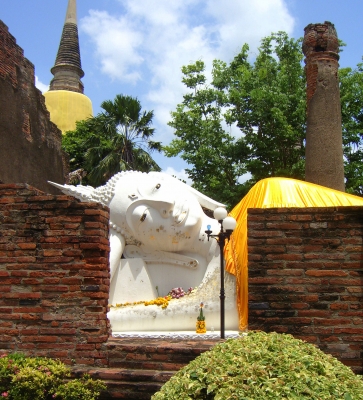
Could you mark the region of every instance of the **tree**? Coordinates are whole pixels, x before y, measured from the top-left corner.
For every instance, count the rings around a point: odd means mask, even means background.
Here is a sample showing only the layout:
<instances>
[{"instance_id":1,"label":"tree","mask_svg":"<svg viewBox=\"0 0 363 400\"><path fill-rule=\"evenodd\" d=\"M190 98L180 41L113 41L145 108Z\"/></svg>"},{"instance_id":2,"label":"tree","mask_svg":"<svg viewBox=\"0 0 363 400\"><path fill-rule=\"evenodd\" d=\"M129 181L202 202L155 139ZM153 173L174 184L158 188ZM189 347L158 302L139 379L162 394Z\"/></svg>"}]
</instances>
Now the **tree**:
<instances>
[{"instance_id":1,"label":"tree","mask_svg":"<svg viewBox=\"0 0 363 400\"><path fill-rule=\"evenodd\" d=\"M104 111L96 116L84 121L78 122L75 131L67 132L63 141L63 147L70 156L71 169L83 168L88 172L87 183L97 186L106 182L111 176L120 171L129 170L139 170L145 172L153 170L160 172L160 168L152 158L150 152L154 150L161 151L161 143L151 140L155 129L151 128L153 116L153 111L143 111L139 100L130 96L117 95L113 101L105 101L100 105Z\"/></svg>"},{"instance_id":2,"label":"tree","mask_svg":"<svg viewBox=\"0 0 363 400\"><path fill-rule=\"evenodd\" d=\"M346 183L346 192L363 196L363 111L362 107L363 93L363 63L359 63L356 69L344 68L339 70L341 100L342 112L342 126L344 157L344 164Z\"/></svg>"},{"instance_id":3,"label":"tree","mask_svg":"<svg viewBox=\"0 0 363 400\"><path fill-rule=\"evenodd\" d=\"M305 93L305 78L302 66L301 40L290 39L286 33L280 32L262 39L258 54L253 66L244 63L247 48L242 49L242 51L222 73L230 77L230 81L225 88L229 94L229 104L230 108L226 116L229 123L236 122L243 134L243 140L250 151L246 161L246 169L252 176L250 183L253 184L264 178L274 176L290 177L300 179L304 177L304 147L306 108Z\"/></svg>"},{"instance_id":4,"label":"tree","mask_svg":"<svg viewBox=\"0 0 363 400\"><path fill-rule=\"evenodd\" d=\"M303 55L301 47L301 40L290 39L285 32L279 32L262 39L257 55L253 63L248 62L249 48L246 43L229 65L219 60L213 61L212 78L208 85L207 81L204 62L200 61L182 68L183 82L189 90L171 116L170 126L174 128L175 139L165 148L166 156L181 155L191 166L187 172L194 182L194 186L204 193L231 206L237 203L254 183L263 178L275 176L304 179L305 171L306 95L306 81L304 69L302 65ZM342 111L342 126L345 166L346 191L363 196L363 62L355 69L347 68L339 70ZM247 172L251 177L246 183L239 183L240 176ZM235 125L240 129L236 134L229 133Z\"/></svg>"},{"instance_id":5,"label":"tree","mask_svg":"<svg viewBox=\"0 0 363 400\"><path fill-rule=\"evenodd\" d=\"M200 61L182 68L183 82L191 91L184 96L184 100L171 115L172 119L169 125L175 129L175 139L165 149L167 157L179 154L193 167L186 170L194 182L194 186L206 194L230 205L235 205L256 181L269 176L282 176L303 178L304 172L305 96L305 83L302 65L301 40L289 39L286 33L280 32L263 39L259 52L254 64L248 62L248 45L244 45L241 51L229 65L219 60L214 60L211 84L207 84L204 63ZM236 124L240 130L239 139L226 131ZM251 173L251 179L245 184L239 183L239 178L246 172Z\"/></svg>"},{"instance_id":6,"label":"tree","mask_svg":"<svg viewBox=\"0 0 363 400\"><path fill-rule=\"evenodd\" d=\"M185 95L183 103L178 105L176 111L172 113L172 121L168 124L174 128L177 139L172 140L169 146L164 146L164 151L168 157L179 155L194 167L186 170L194 183L194 187L207 195L217 198L221 201L228 201L237 194L237 178L245 172L243 161L243 152L237 151L239 144L222 126L222 107L226 102L226 94L214 87L207 87L204 72L205 65L200 61L182 68L184 84L192 91Z\"/></svg>"}]
</instances>

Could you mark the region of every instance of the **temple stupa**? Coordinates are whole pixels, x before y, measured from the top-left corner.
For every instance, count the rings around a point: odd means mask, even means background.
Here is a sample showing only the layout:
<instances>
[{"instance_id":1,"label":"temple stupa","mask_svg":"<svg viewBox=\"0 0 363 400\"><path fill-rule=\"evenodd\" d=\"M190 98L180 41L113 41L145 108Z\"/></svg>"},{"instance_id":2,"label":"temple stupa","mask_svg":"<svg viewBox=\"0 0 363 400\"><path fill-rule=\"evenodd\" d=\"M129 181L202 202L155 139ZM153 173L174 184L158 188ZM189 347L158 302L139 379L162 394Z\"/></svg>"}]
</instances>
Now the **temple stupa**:
<instances>
[{"instance_id":1,"label":"temple stupa","mask_svg":"<svg viewBox=\"0 0 363 400\"><path fill-rule=\"evenodd\" d=\"M81 65L80 49L79 44L77 21L77 13L76 0L69 0L68 5L65 22L55 64L51 70L54 77L50 83L50 87L48 92L44 93L47 107L50 113L50 120L56 124L63 134L67 131L76 129L76 121L83 120L93 116L91 99L84 95L84 87L81 79L84 75Z\"/></svg>"}]
</instances>

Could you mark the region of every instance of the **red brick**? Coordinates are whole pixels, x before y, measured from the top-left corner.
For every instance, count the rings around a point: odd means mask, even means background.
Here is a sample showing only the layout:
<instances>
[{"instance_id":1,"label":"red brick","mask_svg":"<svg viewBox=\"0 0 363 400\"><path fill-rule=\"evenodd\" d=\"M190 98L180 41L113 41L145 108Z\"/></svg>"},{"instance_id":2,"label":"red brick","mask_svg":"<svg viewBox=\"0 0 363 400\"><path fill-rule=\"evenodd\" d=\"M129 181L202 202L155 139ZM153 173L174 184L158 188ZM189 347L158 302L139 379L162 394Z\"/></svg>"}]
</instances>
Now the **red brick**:
<instances>
[{"instance_id":1,"label":"red brick","mask_svg":"<svg viewBox=\"0 0 363 400\"><path fill-rule=\"evenodd\" d=\"M56 277L63 277L66 273L63 271L30 271L29 273L29 277L35 278L39 278Z\"/></svg>"},{"instance_id":2,"label":"red brick","mask_svg":"<svg viewBox=\"0 0 363 400\"><path fill-rule=\"evenodd\" d=\"M351 319L347 318L331 318L327 319L321 318L315 318L315 321L313 321L319 325L331 325L337 327L335 326L344 325L349 325L352 323ZM337 332L335 327L334 332Z\"/></svg>"},{"instance_id":3,"label":"red brick","mask_svg":"<svg viewBox=\"0 0 363 400\"><path fill-rule=\"evenodd\" d=\"M311 309L309 310L299 310L298 312L298 316L305 317L319 317L317 318L324 317L330 317L332 314L332 312L328 310L321 310Z\"/></svg>"},{"instance_id":4,"label":"red brick","mask_svg":"<svg viewBox=\"0 0 363 400\"><path fill-rule=\"evenodd\" d=\"M334 303L330 305L330 309L333 310L345 310L349 309L349 304L345 303Z\"/></svg>"},{"instance_id":5,"label":"red brick","mask_svg":"<svg viewBox=\"0 0 363 400\"><path fill-rule=\"evenodd\" d=\"M10 275L16 277L14 276L19 277L27 277L29 273L28 271L12 271Z\"/></svg>"},{"instance_id":6,"label":"red brick","mask_svg":"<svg viewBox=\"0 0 363 400\"><path fill-rule=\"evenodd\" d=\"M31 293L27 292L20 292L16 293L9 293L3 294L3 297L7 298L24 299L39 299L41 296L41 294L32 292ZM0 293L4 291L0 286Z\"/></svg>"},{"instance_id":7,"label":"red brick","mask_svg":"<svg viewBox=\"0 0 363 400\"><path fill-rule=\"evenodd\" d=\"M58 359L65 358L69 357L69 353L66 351L50 351L47 356L51 358Z\"/></svg>"},{"instance_id":8,"label":"red brick","mask_svg":"<svg viewBox=\"0 0 363 400\"><path fill-rule=\"evenodd\" d=\"M27 328L25 329L20 329L19 332L21 335L30 336L38 335L39 331L39 329L38 328L34 329Z\"/></svg>"},{"instance_id":9,"label":"red brick","mask_svg":"<svg viewBox=\"0 0 363 400\"><path fill-rule=\"evenodd\" d=\"M72 249L70 250L64 250L62 254L67 257L81 257L83 254L81 249Z\"/></svg>"},{"instance_id":10,"label":"red brick","mask_svg":"<svg viewBox=\"0 0 363 400\"><path fill-rule=\"evenodd\" d=\"M83 279L80 277L68 277L60 279L60 284L67 285L81 285L83 283Z\"/></svg>"},{"instance_id":11,"label":"red brick","mask_svg":"<svg viewBox=\"0 0 363 400\"><path fill-rule=\"evenodd\" d=\"M316 333L322 335L328 335L333 333L333 330L335 333L335 328L331 327L322 327L315 325L313 330L315 334Z\"/></svg>"},{"instance_id":12,"label":"red brick","mask_svg":"<svg viewBox=\"0 0 363 400\"><path fill-rule=\"evenodd\" d=\"M300 276L304 274L304 270L302 269L269 269L267 270L266 271L267 275L273 275L292 276Z\"/></svg>"},{"instance_id":13,"label":"red brick","mask_svg":"<svg viewBox=\"0 0 363 400\"><path fill-rule=\"evenodd\" d=\"M58 340L56 336L48 336L42 335L38 335L36 336L24 336L23 341L24 342L29 342L33 343L42 342L52 343L56 343Z\"/></svg>"},{"instance_id":14,"label":"red brick","mask_svg":"<svg viewBox=\"0 0 363 400\"><path fill-rule=\"evenodd\" d=\"M286 284L302 284L317 285L321 284L321 280L316 278L309 278L293 277L289 277L285 279Z\"/></svg>"},{"instance_id":15,"label":"red brick","mask_svg":"<svg viewBox=\"0 0 363 400\"><path fill-rule=\"evenodd\" d=\"M46 321L67 321L78 320L81 318L77 315L67 314L45 313L44 313L42 317L43 320Z\"/></svg>"},{"instance_id":16,"label":"red brick","mask_svg":"<svg viewBox=\"0 0 363 400\"><path fill-rule=\"evenodd\" d=\"M69 329L63 328L40 328L40 334L43 335L75 335L77 334L77 330L74 328L67 328Z\"/></svg>"},{"instance_id":17,"label":"red brick","mask_svg":"<svg viewBox=\"0 0 363 400\"><path fill-rule=\"evenodd\" d=\"M19 343L18 348L21 350L32 350L36 348L36 345L33 343Z\"/></svg>"},{"instance_id":18,"label":"red brick","mask_svg":"<svg viewBox=\"0 0 363 400\"><path fill-rule=\"evenodd\" d=\"M347 316L354 317L358 317L353 319L353 322L358 321L358 323L362 322L358 319L363 317L363 311L343 311L338 313L339 316L349 317Z\"/></svg>"},{"instance_id":19,"label":"red brick","mask_svg":"<svg viewBox=\"0 0 363 400\"><path fill-rule=\"evenodd\" d=\"M86 352L90 351L95 350L95 344L77 344L76 346L76 350L81 351L88 351Z\"/></svg>"},{"instance_id":20,"label":"red brick","mask_svg":"<svg viewBox=\"0 0 363 400\"><path fill-rule=\"evenodd\" d=\"M307 270L306 273L307 276L323 277L324 276L348 276L348 272L339 270L327 270L323 269L325 270Z\"/></svg>"},{"instance_id":21,"label":"red brick","mask_svg":"<svg viewBox=\"0 0 363 400\"><path fill-rule=\"evenodd\" d=\"M302 240L301 238L289 237L280 237L276 238L269 238L265 239L266 244L273 245L297 245L302 244ZM250 242L250 238L248 242L249 244Z\"/></svg>"},{"instance_id":22,"label":"red brick","mask_svg":"<svg viewBox=\"0 0 363 400\"><path fill-rule=\"evenodd\" d=\"M22 249L36 249L36 243L17 243L18 246Z\"/></svg>"},{"instance_id":23,"label":"red brick","mask_svg":"<svg viewBox=\"0 0 363 400\"><path fill-rule=\"evenodd\" d=\"M291 307L294 309L300 310L303 309L307 309L311 306L307 303L291 303Z\"/></svg>"},{"instance_id":24,"label":"red brick","mask_svg":"<svg viewBox=\"0 0 363 400\"><path fill-rule=\"evenodd\" d=\"M302 261L303 259L303 255L301 254L270 254L266 256L267 261L268 260L276 260L295 261Z\"/></svg>"},{"instance_id":25,"label":"red brick","mask_svg":"<svg viewBox=\"0 0 363 400\"><path fill-rule=\"evenodd\" d=\"M32 307L29 306L25 307L15 307L13 308L13 312L18 313L41 313L45 311L46 310L42 307Z\"/></svg>"},{"instance_id":26,"label":"red brick","mask_svg":"<svg viewBox=\"0 0 363 400\"><path fill-rule=\"evenodd\" d=\"M60 283L60 278L59 278L53 277L55 278L44 278L43 283L46 284L56 284Z\"/></svg>"},{"instance_id":27,"label":"red brick","mask_svg":"<svg viewBox=\"0 0 363 400\"><path fill-rule=\"evenodd\" d=\"M43 250L43 256L46 257L53 257L60 256L62 255L62 251L60 250Z\"/></svg>"},{"instance_id":28,"label":"red brick","mask_svg":"<svg viewBox=\"0 0 363 400\"><path fill-rule=\"evenodd\" d=\"M79 223L66 223L68 224L64 224L64 228L67 229L76 229L81 226L80 225Z\"/></svg>"},{"instance_id":29,"label":"red brick","mask_svg":"<svg viewBox=\"0 0 363 400\"><path fill-rule=\"evenodd\" d=\"M264 230L262 231L253 231L253 234L249 234L249 237L253 237L251 238L258 237L266 237L264 238L277 237L282 236L282 232L278 232L273 230L267 231L268 230Z\"/></svg>"},{"instance_id":30,"label":"red brick","mask_svg":"<svg viewBox=\"0 0 363 400\"><path fill-rule=\"evenodd\" d=\"M362 279L353 279L345 278L347 279L341 278L343 279L336 278L332 278L334 279L330 279L329 282L332 285L339 285L354 286L358 286L363 284Z\"/></svg>"},{"instance_id":31,"label":"red brick","mask_svg":"<svg viewBox=\"0 0 363 400\"><path fill-rule=\"evenodd\" d=\"M347 270L354 269L361 269L362 265L361 262L355 262L347 260L348 261L343 261L345 262L341 264L341 268L344 269L349 269Z\"/></svg>"},{"instance_id":32,"label":"red brick","mask_svg":"<svg viewBox=\"0 0 363 400\"><path fill-rule=\"evenodd\" d=\"M26 279L22 279L22 281L21 281L23 285L37 285L42 283L42 280L32 278L28 278Z\"/></svg>"},{"instance_id":33,"label":"red brick","mask_svg":"<svg viewBox=\"0 0 363 400\"><path fill-rule=\"evenodd\" d=\"M38 315L31 314L27 313L23 313L22 315L21 313L21 319L24 320L30 321L31 319L31 321L40 320L40 316Z\"/></svg>"},{"instance_id":34,"label":"red brick","mask_svg":"<svg viewBox=\"0 0 363 400\"><path fill-rule=\"evenodd\" d=\"M347 291L351 293L363 293L363 286L359 286L361 287L347 287Z\"/></svg>"}]
</instances>

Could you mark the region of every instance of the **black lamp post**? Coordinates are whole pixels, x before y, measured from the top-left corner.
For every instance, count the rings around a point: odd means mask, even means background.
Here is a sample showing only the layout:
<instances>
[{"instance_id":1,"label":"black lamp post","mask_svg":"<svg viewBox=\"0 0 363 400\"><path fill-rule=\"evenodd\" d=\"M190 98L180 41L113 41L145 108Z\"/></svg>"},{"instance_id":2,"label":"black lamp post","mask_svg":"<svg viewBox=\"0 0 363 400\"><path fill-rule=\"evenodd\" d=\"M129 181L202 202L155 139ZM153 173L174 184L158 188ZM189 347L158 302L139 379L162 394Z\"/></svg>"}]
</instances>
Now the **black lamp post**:
<instances>
[{"instance_id":1,"label":"black lamp post","mask_svg":"<svg viewBox=\"0 0 363 400\"><path fill-rule=\"evenodd\" d=\"M214 218L217 219L220 224L220 232L217 234L212 234L211 227L209 224L207 227L208 228L205 232L208 237L208 242L210 237L215 238L219 244L220 252L220 275L221 279L220 290L220 334L222 339L226 338L225 337L225 299L224 276L224 248L226 238L227 242L236 226L236 220L232 217L228 217L226 209L218 206L214 212Z\"/></svg>"}]
</instances>

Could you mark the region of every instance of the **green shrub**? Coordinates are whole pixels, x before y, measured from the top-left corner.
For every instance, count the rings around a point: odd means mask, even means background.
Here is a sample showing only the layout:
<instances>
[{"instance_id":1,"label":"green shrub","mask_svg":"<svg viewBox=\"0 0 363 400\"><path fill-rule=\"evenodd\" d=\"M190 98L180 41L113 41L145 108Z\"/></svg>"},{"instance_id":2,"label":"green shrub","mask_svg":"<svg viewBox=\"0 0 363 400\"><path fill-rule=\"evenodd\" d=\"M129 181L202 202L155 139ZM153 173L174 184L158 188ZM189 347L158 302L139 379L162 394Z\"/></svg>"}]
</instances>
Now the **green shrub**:
<instances>
[{"instance_id":1,"label":"green shrub","mask_svg":"<svg viewBox=\"0 0 363 400\"><path fill-rule=\"evenodd\" d=\"M71 370L58 360L36 357L38 358L28 358L18 353L0 357L0 398L6 398L10 400L45 400L49 399L68 400L95 400L99 395L101 390L106 388L104 384L98 380L93 380L87 375L80 379L69 380Z\"/></svg>"},{"instance_id":2,"label":"green shrub","mask_svg":"<svg viewBox=\"0 0 363 400\"><path fill-rule=\"evenodd\" d=\"M95 399L95 393L99 394L101 390L106 388L105 387L100 380L92 380L88 374L85 374L83 378L78 380L73 380L59 386L56 392L56 398L64 400L80 400L78 399L87 400L91 400Z\"/></svg>"},{"instance_id":3,"label":"green shrub","mask_svg":"<svg viewBox=\"0 0 363 400\"><path fill-rule=\"evenodd\" d=\"M246 336L236 339L230 339L213 347L210 351L203 353L176 374L153 396L151 400L185 400L189 399L242 400L290 399L295 400L309 399L314 400L336 399L343 400L363 400L363 384L362 377L355 375L351 370L333 357L325 354L313 345L284 334L257 332L250 332Z\"/></svg>"}]
</instances>

